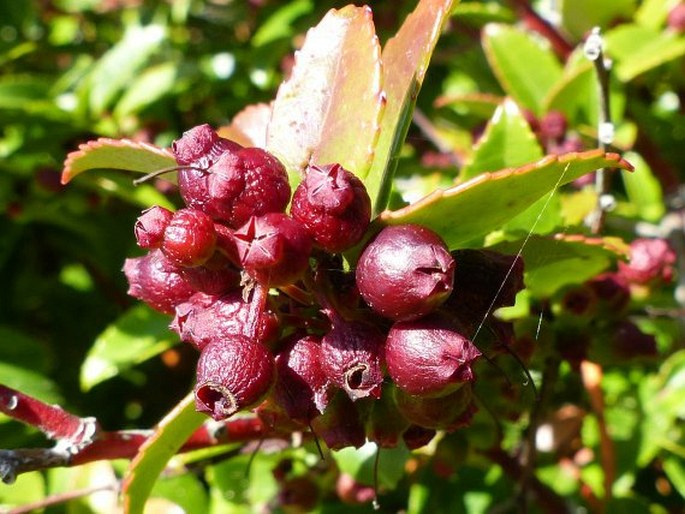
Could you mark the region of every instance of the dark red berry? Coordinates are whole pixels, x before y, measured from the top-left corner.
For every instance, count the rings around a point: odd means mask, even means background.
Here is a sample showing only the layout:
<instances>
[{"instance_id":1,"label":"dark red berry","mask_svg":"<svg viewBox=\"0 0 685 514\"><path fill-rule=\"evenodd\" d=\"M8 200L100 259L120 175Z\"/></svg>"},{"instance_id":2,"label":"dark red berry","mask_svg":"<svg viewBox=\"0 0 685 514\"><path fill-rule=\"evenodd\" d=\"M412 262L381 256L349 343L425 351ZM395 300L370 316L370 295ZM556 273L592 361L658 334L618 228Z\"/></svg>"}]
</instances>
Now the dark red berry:
<instances>
[{"instance_id":1,"label":"dark red berry","mask_svg":"<svg viewBox=\"0 0 685 514\"><path fill-rule=\"evenodd\" d=\"M175 212L165 229L161 248L166 257L176 265L186 267L193 267L202 265L210 259L214 253L217 238L212 219L204 213L196 209L186 208Z\"/></svg>"},{"instance_id":2,"label":"dark red berry","mask_svg":"<svg viewBox=\"0 0 685 514\"><path fill-rule=\"evenodd\" d=\"M219 297L198 293L194 295L186 301L176 306L174 319L169 327L180 335L181 340L192 344L201 350L206 346L214 342L239 336L252 337L251 314L251 304L243 300L241 292L235 291ZM259 342L267 343L275 338L278 333L278 319L272 312L266 310L260 313L255 337Z\"/></svg>"},{"instance_id":3,"label":"dark red berry","mask_svg":"<svg viewBox=\"0 0 685 514\"><path fill-rule=\"evenodd\" d=\"M150 251L146 256L126 259L123 269L129 284L128 294L143 301L156 310L168 314L172 314L176 305L184 302L195 293L191 285L182 277L177 266L170 262L159 249Z\"/></svg>"},{"instance_id":4,"label":"dark red berry","mask_svg":"<svg viewBox=\"0 0 685 514\"><path fill-rule=\"evenodd\" d=\"M361 239L369 225L371 212L371 201L361 180L338 164L331 164L323 166L310 166L303 181L298 186L293 196L291 210L291 215L305 226L318 246L331 253L339 253L357 244Z\"/></svg>"},{"instance_id":5,"label":"dark red berry","mask_svg":"<svg viewBox=\"0 0 685 514\"><path fill-rule=\"evenodd\" d=\"M644 357L653 357L657 355L657 344L654 335L644 333L636 324L629 320L620 320L616 325L611 327L612 337L611 341L612 349L616 355L624 359L628 359Z\"/></svg>"},{"instance_id":6,"label":"dark red berry","mask_svg":"<svg viewBox=\"0 0 685 514\"><path fill-rule=\"evenodd\" d=\"M383 379L382 368L384 359L383 352L385 337L375 326L360 322L349 322L334 319L332 330L323 337L321 347L321 356L322 368L332 383L343 389L351 399L355 400L369 396L379 398Z\"/></svg>"},{"instance_id":7,"label":"dark red berry","mask_svg":"<svg viewBox=\"0 0 685 514\"><path fill-rule=\"evenodd\" d=\"M560 314L570 316L588 321L596 314L597 310L598 299L597 294L593 288L586 284L570 286L561 291L562 296L560 304Z\"/></svg>"},{"instance_id":8,"label":"dark red berry","mask_svg":"<svg viewBox=\"0 0 685 514\"><path fill-rule=\"evenodd\" d=\"M208 169L218 159L220 155L227 151L235 151L243 147L236 143L220 137L218 135L211 126L207 124L203 124L190 129L183 134L181 138L173 142L172 146L172 150L179 166L192 166L204 170Z\"/></svg>"},{"instance_id":9,"label":"dark red berry","mask_svg":"<svg viewBox=\"0 0 685 514\"><path fill-rule=\"evenodd\" d=\"M305 476L298 476L287 479L283 482L278 493L278 502L280 507L285 514L294 514L310 512L315 508L318 502L319 494L319 489L317 483L312 479Z\"/></svg>"},{"instance_id":10,"label":"dark red berry","mask_svg":"<svg viewBox=\"0 0 685 514\"><path fill-rule=\"evenodd\" d=\"M631 297L630 288L627 280L620 274L611 272L607 272L599 275L586 282L589 288L593 290L597 298L597 309L598 315L616 318L624 314L628 307Z\"/></svg>"},{"instance_id":11,"label":"dark red berry","mask_svg":"<svg viewBox=\"0 0 685 514\"><path fill-rule=\"evenodd\" d=\"M271 212L283 212L290 200L291 190L285 168L275 157L266 151L258 148L242 148L236 151L228 151L223 153L208 170L183 169L179 171L179 185L181 194L187 206L202 210L215 219L235 228L247 222L251 216L259 216Z\"/></svg>"},{"instance_id":12,"label":"dark red berry","mask_svg":"<svg viewBox=\"0 0 685 514\"><path fill-rule=\"evenodd\" d=\"M321 367L320 349L320 338L311 336L293 337L276 356L276 366L278 377L274 391L274 398L290 417L306 424L315 416L324 412L332 394L331 383Z\"/></svg>"},{"instance_id":13,"label":"dark red berry","mask_svg":"<svg viewBox=\"0 0 685 514\"><path fill-rule=\"evenodd\" d=\"M202 350L197 367L197 384L195 388L196 407L198 411L207 413L217 421L225 419L243 409L254 406L266 396L275 378L273 357L264 345L242 336L235 336L216 341L208 345Z\"/></svg>"},{"instance_id":14,"label":"dark red berry","mask_svg":"<svg viewBox=\"0 0 685 514\"><path fill-rule=\"evenodd\" d=\"M452 291L454 277L455 263L444 243L437 234L422 226L409 224L385 227L366 248L358 261L356 273L356 281L360 292L366 302L378 313L393 320L407 320L416 319L431 312L446 300Z\"/></svg>"},{"instance_id":15,"label":"dark red berry","mask_svg":"<svg viewBox=\"0 0 685 514\"><path fill-rule=\"evenodd\" d=\"M667 283L672 280L674 272L673 265L676 261L676 254L666 239L655 239L639 238L630 243L630 258L628 263L619 262L619 274L632 283L644 285L656 283Z\"/></svg>"},{"instance_id":16,"label":"dark red berry","mask_svg":"<svg viewBox=\"0 0 685 514\"><path fill-rule=\"evenodd\" d=\"M561 111L551 111L546 114L543 117L540 121L540 136L545 141L555 142L560 143L564 138L568 127L566 116Z\"/></svg>"},{"instance_id":17,"label":"dark red berry","mask_svg":"<svg viewBox=\"0 0 685 514\"><path fill-rule=\"evenodd\" d=\"M667 19L667 24L669 28L679 33L685 32L685 3L680 2L673 8L669 11Z\"/></svg>"},{"instance_id":18,"label":"dark red berry","mask_svg":"<svg viewBox=\"0 0 685 514\"><path fill-rule=\"evenodd\" d=\"M346 473L340 473L336 482L335 490L340 500L344 503L352 505L357 505L372 502L377 496L376 490L371 486L363 484L355 480L354 477Z\"/></svg>"},{"instance_id":19,"label":"dark red berry","mask_svg":"<svg viewBox=\"0 0 685 514\"><path fill-rule=\"evenodd\" d=\"M462 386L466 382L475 381L475 376L472 369L473 363L481 356L481 352L452 324L437 315L431 315L418 320L395 323L390 330L386 341L385 354L388 372L395 384L408 394L426 396L443 396Z\"/></svg>"},{"instance_id":20,"label":"dark red berry","mask_svg":"<svg viewBox=\"0 0 685 514\"><path fill-rule=\"evenodd\" d=\"M143 211L137 220L134 226L135 235L138 246L147 249L159 248L162 243L165 229L173 217L173 212L161 206L153 206Z\"/></svg>"},{"instance_id":21,"label":"dark red berry","mask_svg":"<svg viewBox=\"0 0 685 514\"><path fill-rule=\"evenodd\" d=\"M350 446L358 448L365 444L365 431L361 415L356 404L352 402L346 394L339 391L333 397L323 414L314 418L311 423L315 435L321 438L331 450L339 450Z\"/></svg>"},{"instance_id":22,"label":"dark red berry","mask_svg":"<svg viewBox=\"0 0 685 514\"><path fill-rule=\"evenodd\" d=\"M452 431L468 425L477 409L474 403L471 385L467 383L449 395L437 398L430 398L408 395L399 388L395 389L395 397L399 411L411 422L422 427L430 429Z\"/></svg>"},{"instance_id":23,"label":"dark red berry","mask_svg":"<svg viewBox=\"0 0 685 514\"><path fill-rule=\"evenodd\" d=\"M213 256L201 266L180 268L179 272L197 292L201 292L210 295L220 296L228 293L238 288L240 283L241 277L240 272L229 259L219 252L215 252Z\"/></svg>"},{"instance_id":24,"label":"dark red berry","mask_svg":"<svg viewBox=\"0 0 685 514\"><path fill-rule=\"evenodd\" d=\"M383 390L380 398L372 402L366 423L366 435L368 440L374 442L381 448L394 448L398 445L403 434L409 426L409 422L399 411L396 404L393 390L395 386L391 382L383 383Z\"/></svg>"},{"instance_id":25,"label":"dark red berry","mask_svg":"<svg viewBox=\"0 0 685 514\"><path fill-rule=\"evenodd\" d=\"M437 433L436 430L426 428L413 424L403 433L402 437L408 449L412 450L420 448L430 443Z\"/></svg>"},{"instance_id":26,"label":"dark red berry","mask_svg":"<svg viewBox=\"0 0 685 514\"><path fill-rule=\"evenodd\" d=\"M275 287L287 285L296 281L309 266L309 257L312 246L311 238L304 227L300 223L281 213L269 213L259 217L253 217L243 226L234 232L234 237L240 262L246 271L253 279L262 284Z\"/></svg>"}]
</instances>

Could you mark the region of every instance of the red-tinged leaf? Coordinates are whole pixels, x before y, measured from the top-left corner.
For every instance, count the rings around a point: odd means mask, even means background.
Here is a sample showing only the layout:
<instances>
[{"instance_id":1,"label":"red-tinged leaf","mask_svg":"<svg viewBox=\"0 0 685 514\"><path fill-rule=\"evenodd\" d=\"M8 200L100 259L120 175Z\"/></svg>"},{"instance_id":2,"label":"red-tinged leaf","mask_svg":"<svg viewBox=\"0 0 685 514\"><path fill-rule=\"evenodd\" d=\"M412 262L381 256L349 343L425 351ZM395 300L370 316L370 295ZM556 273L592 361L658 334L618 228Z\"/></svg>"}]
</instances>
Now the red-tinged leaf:
<instances>
[{"instance_id":1,"label":"red-tinged leaf","mask_svg":"<svg viewBox=\"0 0 685 514\"><path fill-rule=\"evenodd\" d=\"M438 190L418 201L397 211L384 211L380 217L380 223L387 224L418 223L432 229L441 235L451 249L482 243L482 238L489 233L500 228L508 221L557 187L570 182L585 174L600 168L613 168L632 169L631 165L617 154L594 150L587 152L548 156L539 161L522 167L481 174L470 180L445 190Z\"/></svg>"},{"instance_id":2,"label":"red-tinged leaf","mask_svg":"<svg viewBox=\"0 0 685 514\"><path fill-rule=\"evenodd\" d=\"M429 61L443 25L451 10L452 0L421 0L414 11L407 17L397 34L387 42L382 54L383 66L383 87L387 104L381 122L381 130L372 166L365 180L365 184L374 205L374 212L378 212L386 206L390 188L391 178L397 165L398 156L408 130L416 100L428 66Z\"/></svg>"},{"instance_id":3,"label":"red-tinged leaf","mask_svg":"<svg viewBox=\"0 0 685 514\"><path fill-rule=\"evenodd\" d=\"M361 177L365 176L373 158L373 152L379 129L379 121L382 110L380 47L375 31L370 8L350 6L329 11L319 24L308 31L303 47L295 55L296 62L290 78L280 86L273 108L272 117L268 128L267 149L279 157L287 168L293 185L299 182L301 174L310 162L324 164L336 162Z\"/></svg>"},{"instance_id":4,"label":"red-tinged leaf","mask_svg":"<svg viewBox=\"0 0 685 514\"><path fill-rule=\"evenodd\" d=\"M521 252L525 265L525 285L535 295L542 297L549 297L566 285L582 283L605 270L616 260L626 258L630 247L619 238L604 238L579 235L558 234L554 236L544 237L534 236L527 240L512 241L498 244L490 248L497 251L508 254L516 254Z\"/></svg>"},{"instance_id":5,"label":"red-tinged leaf","mask_svg":"<svg viewBox=\"0 0 685 514\"><path fill-rule=\"evenodd\" d=\"M132 461L123 480L122 493L125 514L142 514L148 497L157 479L169 460L173 457L193 433L207 417L195 411L194 395L191 393L184 398L157 426L152 436L145 441L136 457Z\"/></svg>"},{"instance_id":6,"label":"red-tinged leaf","mask_svg":"<svg viewBox=\"0 0 685 514\"><path fill-rule=\"evenodd\" d=\"M245 147L254 147L265 148L267 129L272 110L271 105L263 103L257 104L249 105L234 116L229 125L220 127L217 131L218 135L236 142Z\"/></svg>"},{"instance_id":7,"label":"red-tinged leaf","mask_svg":"<svg viewBox=\"0 0 685 514\"><path fill-rule=\"evenodd\" d=\"M107 138L101 138L80 145L77 151L69 153L65 161L62 176L62 183L66 184L76 176L87 171L101 169L130 171L144 173L148 173L175 166L176 162L174 157L168 149L162 149L150 144L123 139L118 140Z\"/></svg>"}]
</instances>

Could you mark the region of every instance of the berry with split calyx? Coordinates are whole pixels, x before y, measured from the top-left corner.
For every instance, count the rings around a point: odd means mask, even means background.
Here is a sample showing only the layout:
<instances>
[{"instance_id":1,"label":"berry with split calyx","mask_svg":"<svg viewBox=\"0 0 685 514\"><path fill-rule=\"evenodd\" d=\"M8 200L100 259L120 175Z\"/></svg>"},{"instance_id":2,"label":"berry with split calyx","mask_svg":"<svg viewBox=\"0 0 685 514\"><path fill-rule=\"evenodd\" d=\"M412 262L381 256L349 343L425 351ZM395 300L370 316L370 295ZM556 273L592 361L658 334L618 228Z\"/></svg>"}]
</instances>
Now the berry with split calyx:
<instances>
[{"instance_id":1,"label":"berry with split calyx","mask_svg":"<svg viewBox=\"0 0 685 514\"><path fill-rule=\"evenodd\" d=\"M134 228L135 235L138 246L145 249L150 249L159 248L162 244L165 230L174 215L172 211L160 206L153 206L143 211L136 221Z\"/></svg>"},{"instance_id":2,"label":"berry with split calyx","mask_svg":"<svg viewBox=\"0 0 685 514\"><path fill-rule=\"evenodd\" d=\"M216 160L226 151L236 151L243 147L237 143L220 137L209 124L203 124L190 129L183 133L182 137L172 143L172 151L177 162L180 167L191 167L200 170L206 170L213 165Z\"/></svg>"}]
</instances>

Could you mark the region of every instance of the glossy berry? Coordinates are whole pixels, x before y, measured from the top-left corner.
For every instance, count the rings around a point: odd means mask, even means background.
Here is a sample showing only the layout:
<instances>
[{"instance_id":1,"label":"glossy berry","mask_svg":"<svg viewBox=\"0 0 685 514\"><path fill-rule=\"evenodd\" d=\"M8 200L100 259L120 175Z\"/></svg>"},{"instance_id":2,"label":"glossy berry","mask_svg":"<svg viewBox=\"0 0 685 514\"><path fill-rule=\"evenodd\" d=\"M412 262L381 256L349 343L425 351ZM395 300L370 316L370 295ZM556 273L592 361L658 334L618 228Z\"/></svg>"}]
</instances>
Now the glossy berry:
<instances>
[{"instance_id":1,"label":"glossy berry","mask_svg":"<svg viewBox=\"0 0 685 514\"><path fill-rule=\"evenodd\" d=\"M217 237L214 228L214 223L210 217L200 210L187 208L175 212L164 231L161 248L166 257L176 265L184 267L193 267L202 265L210 259L214 253Z\"/></svg>"},{"instance_id":2,"label":"glossy berry","mask_svg":"<svg viewBox=\"0 0 685 514\"><path fill-rule=\"evenodd\" d=\"M309 257L312 246L312 241L306 230L300 223L281 213L269 213L259 217L253 217L243 226L234 232L234 238L240 262L248 274L256 281L267 286L283 286L295 282L309 266Z\"/></svg>"},{"instance_id":3,"label":"glossy berry","mask_svg":"<svg viewBox=\"0 0 685 514\"><path fill-rule=\"evenodd\" d=\"M356 272L356 283L363 298L375 311L388 318L395 320L407 320L416 319L431 312L446 300L452 291L454 278L455 262L449 253L444 243L437 234L422 226L409 224L385 227L366 248L359 259Z\"/></svg>"},{"instance_id":4,"label":"glossy berry","mask_svg":"<svg viewBox=\"0 0 685 514\"><path fill-rule=\"evenodd\" d=\"M274 398L290 417L306 424L315 416L324 412L332 394L331 383L321 367L321 357L320 338L310 335L299 337L293 337L276 356L276 366L278 377L274 391Z\"/></svg>"},{"instance_id":5,"label":"glossy berry","mask_svg":"<svg viewBox=\"0 0 685 514\"><path fill-rule=\"evenodd\" d=\"M385 337L375 326L359 322L348 322L341 320L334 320L332 329L323 337L321 347L321 358L322 368L332 383L343 389L351 399L355 400L369 396L379 398L383 379L382 368L384 359L383 352Z\"/></svg>"},{"instance_id":6,"label":"glossy berry","mask_svg":"<svg viewBox=\"0 0 685 514\"><path fill-rule=\"evenodd\" d=\"M214 342L232 338L236 336L253 337L251 322L251 304L243 300L241 292L235 291L219 297L198 293L176 306L175 311L175 317L169 327L180 335L181 340L192 344L200 350ZM272 311L266 310L260 313L255 339L266 344L278 335L278 319Z\"/></svg>"},{"instance_id":7,"label":"glossy berry","mask_svg":"<svg viewBox=\"0 0 685 514\"><path fill-rule=\"evenodd\" d=\"M173 217L173 212L161 206L153 206L143 211L137 220L134 226L134 231L137 243L139 247L147 249L159 248L162 243L165 229Z\"/></svg>"},{"instance_id":8,"label":"glossy berry","mask_svg":"<svg viewBox=\"0 0 685 514\"><path fill-rule=\"evenodd\" d=\"M235 151L225 151L208 170L183 169L178 172L180 194L187 206L202 210L214 219L225 223L234 228L241 226L253 216L259 216L271 212L283 212L290 200L291 190L285 168L275 157L266 151L258 148L242 148Z\"/></svg>"},{"instance_id":9,"label":"glossy berry","mask_svg":"<svg viewBox=\"0 0 685 514\"><path fill-rule=\"evenodd\" d=\"M292 200L291 215L305 226L318 246L331 253L339 253L355 245L360 241L370 222L371 208L371 201L362 182L353 174L338 164L332 164L323 166L310 166L303 180L296 189Z\"/></svg>"},{"instance_id":10,"label":"glossy berry","mask_svg":"<svg viewBox=\"0 0 685 514\"><path fill-rule=\"evenodd\" d=\"M415 424L412 424L402 435L403 440L408 449L412 450L420 448L430 443L437 433L436 430L425 428Z\"/></svg>"},{"instance_id":11,"label":"glossy berry","mask_svg":"<svg viewBox=\"0 0 685 514\"><path fill-rule=\"evenodd\" d=\"M428 429L452 431L468 425L477 409L474 404L471 384L464 384L462 387L445 396L437 398L430 398L408 395L399 388L394 391L398 409L410 422Z\"/></svg>"},{"instance_id":12,"label":"glossy berry","mask_svg":"<svg viewBox=\"0 0 685 514\"><path fill-rule=\"evenodd\" d=\"M472 369L473 363L481 356L481 352L453 325L437 315L431 315L418 320L395 323L390 330L386 341L385 354L388 373L398 387L408 394L424 396L443 396L462 386L466 382L475 381L475 376Z\"/></svg>"},{"instance_id":13,"label":"glossy berry","mask_svg":"<svg viewBox=\"0 0 685 514\"><path fill-rule=\"evenodd\" d=\"M168 314L172 314L176 305L180 304L192 296L195 292L192 287L179 272L179 268L168 260L160 250L153 250L145 256L126 259L123 270L129 283L128 294L143 301L156 310Z\"/></svg>"},{"instance_id":14,"label":"glossy berry","mask_svg":"<svg viewBox=\"0 0 685 514\"><path fill-rule=\"evenodd\" d=\"M243 147L232 141L220 137L209 124L203 124L195 127L185 132L180 139L173 142L172 146L172 150L179 166L191 166L203 170L208 169L225 151L235 151Z\"/></svg>"},{"instance_id":15,"label":"glossy berry","mask_svg":"<svg viewBox=\"0 0 685 514\"><path fill-rule=\"evenodd\" d=\"M241 410L255 405L266 396L275 378L273 357L264 345L242 336L235 336L215 342L203 348L197 367L197 383L195 389L196 407L198 411L207 413L217 421L225 419Z\"/></svg>"},{"instance_id":16,"label":"glossy berry","mask_svg":"<svg viewBox=\"0 0 685 514\"><path fill-rule=\"evenodd\" d=\"M197 292L201 292L210 295L220 296L235 290L238 288L241 280L240 272L229 259L219 252L215 252L210 259L201 266L193 267L183 267L178 270L183 277Z\"/></svg>"}]
</instances>

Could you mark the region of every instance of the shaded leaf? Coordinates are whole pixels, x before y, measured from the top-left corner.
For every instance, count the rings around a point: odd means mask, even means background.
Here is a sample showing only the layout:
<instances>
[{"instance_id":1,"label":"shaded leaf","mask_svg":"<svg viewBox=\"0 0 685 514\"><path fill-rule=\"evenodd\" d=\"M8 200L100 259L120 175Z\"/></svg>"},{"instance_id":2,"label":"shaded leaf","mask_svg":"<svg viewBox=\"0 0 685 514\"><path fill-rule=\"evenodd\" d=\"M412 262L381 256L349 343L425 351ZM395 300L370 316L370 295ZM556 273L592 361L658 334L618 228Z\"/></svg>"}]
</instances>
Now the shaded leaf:
<instances>
[{"instance_id":1,"label":"shaded leaf","mask_svg":"<svg viewBox=\"0 0 685 514\"><path fill-rule=\"evenodd\" d=\"M331 453L341 471L354 477L357 482L368 485L374 485L374 465L377 451L381 451L378 469L379 486L394 489L405 474L404 469L406 461L410 455L410 451L402 444L395 448L379 450L375 443L368 443L358 449L350 447Z\"/></svg>"},{"instance_id":2,"label":"shaded leaf","mask_svg":"<svg viewBox=\"0 0 685 514\"><path fill-rule=\"evenodd\" d=\"M543 152L532 130L516 104L511 99L506 99L497 109L476 146L471 160L462 169L459 176L459 180L468 180L483 172L491 172L506 168L519 166L539 159L543 156Z\"/></svg>"},{"instance_id":3,"label":"shaded leaf","mask_svg":"<svg viewBox=\"0 0 685 514\"><path fill-rule=\"evenodd\" d=\"M452 0L422 0L404 22L397 34L388 41L383 50L383 87L386 102L385 111L381 120L380 134L375 150L372 167L366 177L365 184L373 203L375 213L383 209L387 204L390 188L391 179L397 166L400 150L403 144L410 124L415 102L427 70L429 61L443 25L451 10Z\"/></svg>"},{"instance_id":4,"label":"shaded leaf","mask_svg":"<svg viewBox=\"0 0 685 514\"><path fill-rule=\"evenodd\" d=\"M6 386L38 399L44 402L54 404L62 403L62 397L59 391L57 384L47 377L32 370L6 363L0 361L0 380L2 384Z\"/></svg>"},{"instance_id":5,"label":"shaded leaf","mask_svg":"<svg viewBox=\"0 0 685 514\"><path fill-rule=\"evenodd\" d=\"M297 184L303 171L310 162L322 164L335 162L363 177L370 165L378 132L379 118L382 110L380 48L373 23L370 8L350 6L329 11L319 24L308 31L303 47L295 55L296 62L290 78L280 86L273 108L267 136L267 149L280 158L288 171L292 186Z\"/></svg>"},{"instance_id":6,"label":"shaded leaf","mask_svg":"<svg viewBox=\"0 0 685 514\"><path fill-rule=\"evenodd\" d=\"M380 223L389 224L418 223L432 229L441 235L451 249L462 247L501 227L512 218L526 209L536 201L557 187L572 181L587 173L603 167L631 169L631 165L617 154L594 151L567 154L559 156L548 156L537 162L515 169L507 169L492 173L484 173L466 182L445 190L439 190L408 206L396 211L385 211L380 216Z\"/></svg>"},{"instance_id":7,"label":"shaded leaf","mask_svg":"<svg viewBox=\"0 0 685 514\"><path fill-rule=\"evenodd\" d=\"M628 246L614 239L590 238L583 236L572 236L560 234L554 237L543 237L535 236L531 238L497 244L490 248L496 251L507 254L514 255L520 251L525 265L525 283L528 290L536 296L547 298L566 285L582 283L605 270L618 258L625 258Z\"/></svg>"},{"instance_id":8,"label":"shaded leaf","mask_svg":"<svg viewBox=\"0 0 685 514\"><path fill-rule=\"evenodd\" d=\"M626 191L628 198L636 210L636 214L647 221L657 222L661 219L665 212L665 204L660 183L653 173L647 162L638 154L634 152L625 153L625 158L629 160L635 167L634 173L630 173L622 172L621 175Z\"/></svg>"},{"instance_id":9,"label":"shaded leaf","mask_svg":"<svg viewBox=\"0 0 685 514\"><path fill-rule=\"evenodd\" d=\"M547 94L561 77L562 69L551 49L543 45L529 34L511 26L500 24L490 24L485 27L483 38L483 46L488 60L503 89L518 102L521 106L529 109L539 116L543 113L543 101Z\"/></svg>"},{"instance_id":10,"label":"shaded leaf","mask_svg":"<svg viewBox=\"0 0 685 514\"><path fill-rule=\"evenodd\" d=\"M122 484L122 495L124 507L126 514L143 514L145 503L157 479L167 463L196 429L202 424L206 417L195 411L194 395L190 393L159 423L153 434L141 447L138 453L131 463L124 477Z\"/></svg>"},{"instance_id":11,"label":"shaded leaf","mask_svg":"<svg viewBox=\"0 0 685 514\"><path fill-rule=\"evenodd\" d=\"M490 94L474 92L475 93L449 94L439 96L434 103L435 107L448 107L461 114L471 113L482 118L490 118L494 113L497 108L503 101L502 97Z\"/></svg>"},{"instance_id":12,"label":"shaded leaf","mask_svg":"<svg viewBox=\"0 0 685 514\"><path fill-rule=\"evenodd\" d=\"M81 368L80 379L82 389L86 391L103 381L113 377L124 371L161 353L177 342L169 330L169 316L156 312L146 305L141 303L131 308L106 329L96 340L89 352Z\"/></svg>"},{"instance_id":13,"label":"shaded leaf","mask_svg":"<svg viewBox=\"0 0 685 514\"><path fill-rule=\"evenodd\" d=\"M149 173L159 170L176 166L176 161L170 151L162 149L148 143L136 142L126 139L99 138L99 139L79 145L79 149L68 154L63 166L62 179L64 185L76 176L86 171L102 169L120 170Z\"/></svg>"},{"instance_id":14,"label":"shaded leaf","mask_svg":"<svg viewBox=\"0 0 685 514\"><path fill-rule=\"evenodd\" d=\"M630 81L639 75L675 59L685 55L685 36L672 31L663 31L633 24L624 24L608 32L605 37L606 52L617 62L613 68L617 77L621 80L626 82Z\"/></svg>"}]
</instances>

